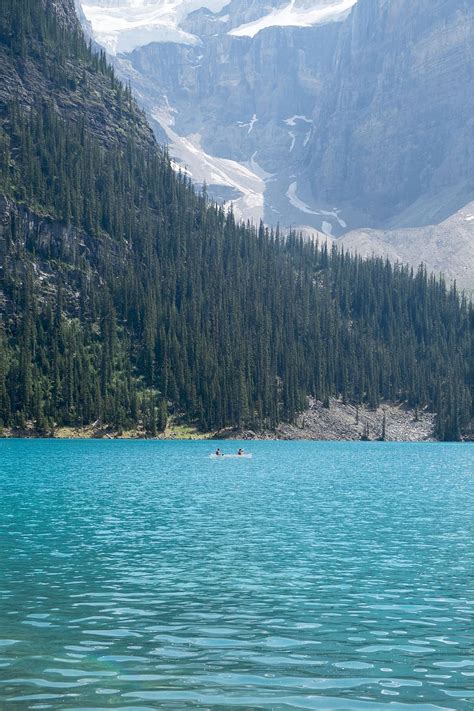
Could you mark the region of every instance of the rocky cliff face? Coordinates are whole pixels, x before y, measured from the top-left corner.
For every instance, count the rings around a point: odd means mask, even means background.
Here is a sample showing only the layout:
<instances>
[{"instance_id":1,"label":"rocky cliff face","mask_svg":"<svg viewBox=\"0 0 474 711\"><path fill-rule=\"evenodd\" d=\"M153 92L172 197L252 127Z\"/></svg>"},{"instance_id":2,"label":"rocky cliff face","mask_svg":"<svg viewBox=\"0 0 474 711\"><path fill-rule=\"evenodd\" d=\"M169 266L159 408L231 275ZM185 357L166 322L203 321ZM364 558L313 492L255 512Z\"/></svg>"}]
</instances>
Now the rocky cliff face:
<instances>
[{"instance_id":1,"label":"rocky cliff face","mask_svg":"<svg viewBox=\"0 0 474 711\"><path fill-rule=\"evenodd\" d=\"M466 204L474 195L474 152L472 139L474 129L474 5L466 0L360 0L344 25L334 57L331 79L326 85L314 115L314 127L308 153L310 179L316 201L341 204L355 214L351 224L413 226L439 222Z\"/></svg>"},{"instance_id":2,"label":"rocky cliff face","mask_svg":"<svg viewBox=\"0 0 474 711\"><path fill-rule=\"evenodd\" d=\"M80 316L80 291L87 265L87 278L101 283L101 278L95 269L101 251L107 252L110 265L118 264L120 259L113 241L105 234L99 239L75 227L36 212L0 194L0 260L2 276L6 271L20 280L24 279L26 270L32 263L34 276L44 300L51 298L56 293L59 274L62 280L64 296L70 315ZM4 326L14 316L17 305L7 298L3 290L4 284L0 278L0 313ZM14 224L14 236L11 232Z\"/></svg>"}]
</instances>

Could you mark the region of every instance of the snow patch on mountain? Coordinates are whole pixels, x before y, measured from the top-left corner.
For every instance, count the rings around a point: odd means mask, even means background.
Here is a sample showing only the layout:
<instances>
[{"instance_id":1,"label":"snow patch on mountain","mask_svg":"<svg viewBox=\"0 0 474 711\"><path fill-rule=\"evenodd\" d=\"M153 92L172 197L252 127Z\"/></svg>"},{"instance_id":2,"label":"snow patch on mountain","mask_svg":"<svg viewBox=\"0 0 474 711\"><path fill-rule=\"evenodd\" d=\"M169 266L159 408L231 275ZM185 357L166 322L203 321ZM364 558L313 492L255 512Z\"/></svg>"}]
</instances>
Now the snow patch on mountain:
<instances>
[{"instance_id":1,"label":"snow patch on mountain","mask_svg":"<svg viewBox=\"0 0 474 711\"><path fill-rule=\"evenodd\" d=\"M291 205L304 213L309 214L318 215L319 212L313 210L304 202L297 196L297 182L295 181L290 184L286 194L288 198Z\"/></svg>"},{"instance_id":2,"label":"snow patch on mountain","mask_svg":"<svg viewBox=\"0 0 474 711\"><path fill-rule=\"evenodd\" d=\"M297 5L297 0L290 0L288 5L274 9L266 15L254 21L240 25L229 32L230 35L241 37L245 36L253 38L259 32L264 29L275 26L285 26L308 27L319 24L343 20L358 0L340 0L336 2L319 2L308 7Z\"/></svg>"},{"instance_id":3,"label":"snow patch on mountain","mask_svg":"<svg viewBox=\"0 0 474 711\"><path fill-rule=\"evenodd\" d=\"M291 205L305 214L326 217L327 219L321 221L321 229L323 233L329 236L332 236L335 223L342 229L347 229L347 224L339 215L341 209L335 208L332 210L327 210L319 208L313 209L306 203L298 197L297 190L298 186L297 181L293 181L289 186L286 195Z\"/></svg>"},{"instance_id":4,"label":"snow patch on mountain","mask_svg":"<svg viewBox=\"0 0 474 711\"><path fill-rule=\"evenodd\" d=\"M170 0L76 0L92 30L95 39L112 55L131 52L136 48L155 42L173 42L191 45L199 44L201 40L199 36L183 29L180 24L193 12L200 9L206 9L217 15L227 6L231 9L228 15L215 18L225 23L232 19L232 0ZM290 26L303 27L343 20L357 0L317 0L307 8L304 4L304 0L290 0L288 5L270 10L262 8L263 16L251 22L240 25L229 31L229 35L253 37L264 28L274 26ZM238 14L234 21L238 21Z\"/></svg>"},{"instance_id":5,"label":"snow patch on mountain","mask_svg":"<svg viewBox=\"0 0 474 711\"><path fill-rule=\"evenodd\" d=\"M303 115L293 115L293 116L286 119L284 119L284 123L288 125L289 126L296 126L297 122L301 121L312 124L313 120Z\"/></svg>"},{"instance_id":6,"label":"snow patch on mountain","mask_svg":"<svg viewBox=\"0 0 474 711\"><path fill-rule=\"evenodd\" d=\"M259 151L255 151L246 165L247 165L252 172L264 181L267 181L274 178L274 174L266 171L262 168L256 160L256 156Z\"/></svg>"},{"instance_id":7,"label":"snow patch on mountain","mask_svg":"<svg viewBox=\"0 0 474 711\"><path fill-rule=\"evenodd\" d=\"M305 123L311 125L313 124L313 120L303 115L294 115L286 119L282 119L283 123L290 127L296 128L298 130L298 134L294 131L288 130L288 134L291 139L289 151L291 153L295 147L298 138L303 138L302 144L304 148L307 144L311 135L311 128L309 131L301 130Z\"/></svg>"},{"instance_id":8,"label":"snow patch on mountain","mask_svg":"<svg viewBox=\"0 0 474 711\"><path fill-rule=\"evenodd\" d=\"M256 122L258 121L258 119L255 112L249 122L244 123L246 122L239 121L238 120L237 125L242 128L248 128L247 134L250 134L252 131Z\"/></svg>"}]
</instances>

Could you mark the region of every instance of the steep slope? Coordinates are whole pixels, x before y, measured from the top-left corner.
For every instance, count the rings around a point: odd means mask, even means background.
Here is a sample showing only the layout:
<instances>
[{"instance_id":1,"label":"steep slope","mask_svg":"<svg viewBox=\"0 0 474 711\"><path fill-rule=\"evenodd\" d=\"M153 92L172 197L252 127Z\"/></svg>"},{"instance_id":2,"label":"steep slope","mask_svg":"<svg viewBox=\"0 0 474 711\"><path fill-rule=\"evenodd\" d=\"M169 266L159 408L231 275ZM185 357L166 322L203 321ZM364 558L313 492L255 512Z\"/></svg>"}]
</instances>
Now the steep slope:
<instances>
[{"instance_id":1,"label":"steep slope","mask_svg":"<svg viewBox=\"0 0 474 711\"><path fill-rule=\"evenodd\" d=\"M169 409L202 428L241 427L273 427L281 420L291 421L310 395L326 403L332 395L375 408L382 400L400 400L437 411L437 436L456 440L470 423L471 405L467 369L472 313L465 301L441 282L377 260L361 260L305 242L293 234L286 239L263 228L249 228L199 194L183 174L176 175L165 153L155 143L129 92L115 77L103 54L96 56L83 40L68 0L25 1L20 5L0 0L0 42L3 72L9 72L9 92L0 105L0 424L15 428L31 424L48 433L57 425L86 425L99 420L116 428L138 427L151 434L164 427Z\"/></svg>"},{"instance_id":2,"label":"steep slope","mask_svg":"<svg viewBox=\"0 0 474 711\"><path fill-rule=\"evenodd\" d=\"M107 145L125 142L127 135L133 131L135 141L144 147L155 146L153 135L141 111L127 94L126 101L122 101L123 87L114 77L113 69L106 65L105 55L98 55L91 60L84 42L81 28L75 13L73 0L44 0L35 3L27 0L10 5L2 0L1 9L3 13L3 33L0 48L0 71L2 78L0 85L0 101L6 103L15 97L23 110L29 110L35 102L42 97L51 99L59 116L77 122L83 122L86 130ZM32 21L38 24L32 41L32 27L27 27L24 19L27 12L31 13ZM53 34L54 52L46 45L49 34ZM49 20L43 7L55 15ZM6 30L11 23L12 30Z\"/></svg>"}]
</instances>

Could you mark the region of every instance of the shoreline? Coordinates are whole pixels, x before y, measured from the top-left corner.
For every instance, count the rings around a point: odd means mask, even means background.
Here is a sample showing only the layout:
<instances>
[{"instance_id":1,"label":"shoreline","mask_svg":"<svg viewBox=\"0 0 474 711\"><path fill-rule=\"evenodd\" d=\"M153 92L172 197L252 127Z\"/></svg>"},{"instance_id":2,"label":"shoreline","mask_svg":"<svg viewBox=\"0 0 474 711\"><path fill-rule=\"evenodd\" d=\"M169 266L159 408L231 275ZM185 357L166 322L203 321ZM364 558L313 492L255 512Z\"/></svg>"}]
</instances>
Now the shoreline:
<instances>
[{"instance_id":1,"label":"shoreline","mask_svg":"<svg viewBox=\"0 0 474 711\"><path fill-rule=\"evenodd\" d=\"M48 439L55 440L69 439L80 440L101 440L105 439L114 440L161 441L208 440L213 439L215 433L202 433L191 427L177 427L167 428L164 432L151 436L139 429L120 432L109 428L93 428L89 426L82 427L59 427L50 433L40 432L33 427L29 427L20 429L6 428L0 433L0 439Z\"/></svg>"},{"instance_id":2,"label":"shoreline","mask_svg":"<svg viewBox=\"0 0 474 711\"><path fill-rule=\"evenodd\" d=\"M15 438L28 439L107 439L172 441L245 440L250 441L271 440L346 441L439 442L435 435L435 415L429 412L410 409L403 403L385 403L373 411L365 406L354 406L332 398L328 407L319 401L309 398L307 409L298 415L294 423L282 423L273 429L253 430L249 428L226 428L212 432L202 432L192 425L184 425L170 419L165 431L151 436L139 427L128 430L118 431L105 425L100 426L97 422L84 427L57 427L50 433L38 431L31 422L26 428L5 428L0 434L0 438L7 439Z\"/></svg>"}]
</instances>

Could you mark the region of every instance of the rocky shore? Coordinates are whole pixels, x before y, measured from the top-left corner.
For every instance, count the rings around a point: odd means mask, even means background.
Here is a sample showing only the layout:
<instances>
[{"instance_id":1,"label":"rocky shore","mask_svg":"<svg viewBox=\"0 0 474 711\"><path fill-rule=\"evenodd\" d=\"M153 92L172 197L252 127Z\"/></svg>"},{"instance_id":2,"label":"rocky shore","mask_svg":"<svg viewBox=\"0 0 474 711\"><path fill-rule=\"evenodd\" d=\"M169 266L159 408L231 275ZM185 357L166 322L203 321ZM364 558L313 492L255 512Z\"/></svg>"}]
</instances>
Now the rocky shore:
<instances>
[{"instance_id":1,"label":"rocky shore","mask_svg":"<svg viewBox=\"0 0 474 711\"><path fill-rule=\"evenodd\" d=\"M435 414L424 411L416 411L401 404L385 404L373 411L364 406L356 407L335 399L330 400L329 408L314 399L310 399L308 409L298 417L294 424L282 423L273 431L256 432L251 430L227 430L217 433L216 438L243 439L322 440L375 440L419 442L434 441Z\"/></svg>"}]
</instances>

